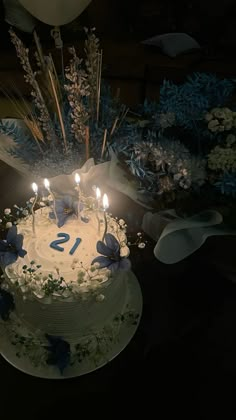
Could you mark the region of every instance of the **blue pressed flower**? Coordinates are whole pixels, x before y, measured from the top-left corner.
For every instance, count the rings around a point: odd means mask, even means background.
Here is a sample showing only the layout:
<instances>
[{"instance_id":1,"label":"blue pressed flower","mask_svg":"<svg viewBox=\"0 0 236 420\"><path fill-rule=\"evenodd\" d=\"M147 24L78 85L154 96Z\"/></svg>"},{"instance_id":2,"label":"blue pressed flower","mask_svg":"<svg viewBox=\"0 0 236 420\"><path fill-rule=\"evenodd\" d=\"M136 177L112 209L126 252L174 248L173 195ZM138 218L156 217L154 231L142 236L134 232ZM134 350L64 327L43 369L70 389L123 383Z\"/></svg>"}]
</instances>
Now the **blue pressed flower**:
<instances>
[{"instance_id":1,"label":"blue pressed flower","mask_svg":"<svg viewBox=\"0 0 236 420\"><path fill-rule=\"evenodd\" d=\"M63 226L65 224L66 220L75 215L78 216L78 202L74 197L67 195L55 200L55 211L57 216L58 222L58 224L57 224L59 228ZM49 213L51 218L55 218L55 216L53 213Z\"/></svg>"},{"instance_id":2,"label":"blue pressed flower","mask_svg":"<svg viewBox=\"0 0 236 420\"><path fill-rule=\"evenodd\" d=\"M104 239L105 243L101 241L97 241L97 252L103 255L95 258L92 262L92 264L99 263L101 269L106 267L113 272L119 270L126 270L130 269L131 265L130 260L127 258L120 256L120 245L118 241L113 234L107 233Z\"/></svg>"},{"instance_id":3,"label":"blue pressed flower","mask_svg":"<svg viewBox=\"0 0 236 420\"><path fill-rule=\"evenodd\" d=\"M19 234L17 234L17 230L16 226L12 226L8 231L6 240L0 240L0 262L2 267L6 267L6 266L15 262L19 256L23 258L25 256L27 252L22 248L23 244L23 235Z\"/></svg>"},{"instance_id":4,"label":"blue pressed flower","mask_svg":"<svg viewBox=\"0 0 236 420\"><path fill-rule=\"evenodd\" d=\"M48 339L50 345L44 347L49 351L49 355L47 359L47 364L57 366L59 369L61 374L63 374L64 369L67 367L70 361L70 354L71 356L70 348L70 344L66 341L59 337L46 334L46 338Z\"/></svg>"},{"instance_id":5,"label":"blue pressed flower","mask_svg":"<svg viewBox=\"0 0 236 420\"><path fill-rule=\"evenodd\" d=\"M14 310L15 305L14 304L14 300L12 295L8 291L1 289L0 290L0 315L2 319L3 320L5 321L9 319L10 312L13 310Z\"/></svg>"}]
</instances>

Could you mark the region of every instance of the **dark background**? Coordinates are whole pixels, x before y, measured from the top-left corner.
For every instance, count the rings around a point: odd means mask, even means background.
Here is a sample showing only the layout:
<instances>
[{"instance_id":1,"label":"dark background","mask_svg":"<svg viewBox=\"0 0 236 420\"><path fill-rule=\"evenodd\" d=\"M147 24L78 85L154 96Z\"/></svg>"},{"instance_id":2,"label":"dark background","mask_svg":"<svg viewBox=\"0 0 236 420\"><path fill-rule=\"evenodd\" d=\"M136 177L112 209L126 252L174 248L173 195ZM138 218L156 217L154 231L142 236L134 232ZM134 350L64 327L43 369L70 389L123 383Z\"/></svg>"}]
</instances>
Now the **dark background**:
<instances>
[{"instance_id":1,"label":"dark background","mask_svg":"<svg viewBox=\"0 0 236 420\"><path fill-rule=\"evenodd\" d=\"M200 44L209 46L216 51L221 49L230 53L235 52L236 42L236 4L234 0L217 1L211 0L111 0L93 0L88 7L76 20L61 29L66 33L72 32L69 38L75 38L73 34L87 24L94 25L100 35L113 36L133 37L135 39L140 39L158 34L170 32L185 32L197 39ZM4 8L1 0L0 5L1 9L1 49L6 41L4 36L5 32L4 15ZM42 34L47 38L47 25L41 25L43 28Z\"/></svg>"},{"instance_id":2,"label":"dark background","mask_svg":"<svg viewBox=\"0 0 236 420\"><path fill-rule=\"evenodd\" d=\"M210 0L93 0L88 7L79 17L69 24L61 27L61 31L64 44L65 60L68 47L72 43L83 51L81 41L84 37L83 26L96 27L96 33L101 41L101 46L104 50L103 77L107 79L115 90L119 87L121 91L121 98L127 105L132 106L141 102L146 98L154 99L158 98L159 88L164 78L179 82L183 81L186 76L194 71L214 72L221 77L234 77L236 73L236 0L215 1ZM9 25L4 21L4 7L0 0L0 85L14 82L21 92L27 95L28 91L22 76L22 70L17 61L13 47L10 42L8 34ZM159 48L144 47L140 42L153 36L170 32L183 32L193 37L201 45L201 50L171 58L163 54ZM50 35L51 26L37 22L36 29L45 50L54 48L54 42ZM19 35L29 47L34 47L33 36L19 31ZM57 60L56 53L53 58Z\"/></svg>"}]
</instances>

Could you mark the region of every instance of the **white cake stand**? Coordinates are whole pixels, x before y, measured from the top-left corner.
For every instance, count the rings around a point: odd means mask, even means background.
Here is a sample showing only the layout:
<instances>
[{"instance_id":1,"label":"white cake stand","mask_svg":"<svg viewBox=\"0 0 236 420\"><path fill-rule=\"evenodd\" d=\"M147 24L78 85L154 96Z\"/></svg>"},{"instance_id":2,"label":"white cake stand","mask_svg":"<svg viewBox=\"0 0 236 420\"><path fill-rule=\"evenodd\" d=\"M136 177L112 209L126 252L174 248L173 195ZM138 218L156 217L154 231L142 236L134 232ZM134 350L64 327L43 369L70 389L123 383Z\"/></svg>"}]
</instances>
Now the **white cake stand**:
<instances>
[{"instance_id":1,"label":"white cake stand","mask_svg":"<svg viewBox=\"0 0 236 420\"><path fill-rule=\"evenodd\" d=\"M19 370L32 376L48 379L63 379L72 378L87 374L100 368L105 365L117 356L129 344L137 329L141 318L142 310L142 293L137 279L131 271L128 276L127 284L128 286L128 306L139 315L135 324L129 323L121 323L119 333L114 343L109 348L100 362L96 364L87 358L85 358L82 362L66 367L62 376L57 367L53 366L45 365L38 367L34 366L27 357L17 357L15 346L4 336L1 345L1 354L6 361Z\"/></svg>"}]
</instances>

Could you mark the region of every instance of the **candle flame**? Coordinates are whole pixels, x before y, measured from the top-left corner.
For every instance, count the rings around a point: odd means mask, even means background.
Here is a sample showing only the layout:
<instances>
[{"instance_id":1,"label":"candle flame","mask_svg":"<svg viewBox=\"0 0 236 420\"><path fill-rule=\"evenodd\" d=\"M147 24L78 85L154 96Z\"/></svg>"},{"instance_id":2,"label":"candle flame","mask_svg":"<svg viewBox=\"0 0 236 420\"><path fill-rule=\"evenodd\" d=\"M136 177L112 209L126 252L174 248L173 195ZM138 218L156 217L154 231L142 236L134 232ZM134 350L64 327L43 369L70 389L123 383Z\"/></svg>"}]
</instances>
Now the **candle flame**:
<instances>
[{"instance_id":1,"label":"candle flame","mask_svg":"<svg viewBox=\"0 0 236 420\"><path fill-rule=\"evenodd\" d=\"M104 194L103 197L103 206L104 212L107 208L108 210L109 204L108 198L107 194Z\"/></svg>"},{"instance_id":2,"label":"candle flame","mask_svg":"<svg viewBox=\"0 0 236 420\"><path fill-rule=\"evenodd\" d=\"M77 185L80 183L80 176L77 172L75 175L75 181Z\"/></svg>"},{"instance_id":3,"label":"candle flame","mask_svg":"<svg viewBox=\"0 0 236 420\"><path fill-rule=\"evenodd\" d=\"M44 180L44 185L47 190L49 190L50 186L50 183L48 179L46 177Z\"/></svg>"},{"instance_id":4,"label":"candle flame","mask_svg":"<svg viewBox=\"0 0 236 420\"><path fill-rule=\"evenodd\" d=\"M96 189L96 197L98 201L101 197L101 191L97 186Z\"/></svg>"},{"instance_id":5,"label":"candle flame","mask_svg":"<svg viewBox=\"0 0 236 420\"><path fill-rule=\"evenodd\" d=\"M32 188L34 193L37 194L38 190L38 187L36 183L34 183L36 182L32 183Z\"/></svg>"}]
</instances>

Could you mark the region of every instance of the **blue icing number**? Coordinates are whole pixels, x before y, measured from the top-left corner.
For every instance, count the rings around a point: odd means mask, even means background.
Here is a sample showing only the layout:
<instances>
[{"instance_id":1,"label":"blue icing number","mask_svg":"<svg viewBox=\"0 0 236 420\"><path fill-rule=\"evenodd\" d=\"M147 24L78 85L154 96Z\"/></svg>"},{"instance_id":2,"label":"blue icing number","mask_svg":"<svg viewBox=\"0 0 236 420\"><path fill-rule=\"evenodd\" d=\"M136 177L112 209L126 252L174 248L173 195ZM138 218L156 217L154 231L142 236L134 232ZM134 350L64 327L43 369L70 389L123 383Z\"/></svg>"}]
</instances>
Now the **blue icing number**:
<instances>
[{"instance_id":1,"label":"blue icing number","mask_svg":"<svg viewBox=\"0 0 236 420\"><path fill-rule=\"evenodd\" d=\"M59 239L55 240L50 243L50 247L55 250L62 252L64 251L64 248L58 245L67 242L70 240L70 235L65 233L61 233L63 232L57 234L57 237L62 239ZM73 255L76 250L81 242L81 238L76 238L75 242L72 248L70 249L69 254L72 255Z\"/></svg>"},{"instance_id":2,"label":"blue icing number","mask_svg":"<svg viewBox=\"0 0 236 420\"><path fill-rule=\"evenodd\" d=\"M59 233L58 232L57 237L59 237L63 239L59 239L52 241L49 246L55 250L62 252L64 251L64 248L59 246L58 244L61 244L69 241L70 239L70 238L69 234L63 233Z\"/></svg>"},{"instance_id":3,"label":"blue icing number","mask_svg":"<svg viewBox=\"0 0 236 420\"><path fill-rule=\"evenodd\" d=\"M70 255L73 255L77 248L81 242L81 238L76 238L75 242L73 246L69 252Z\"/></svg>"}]
</instances>

